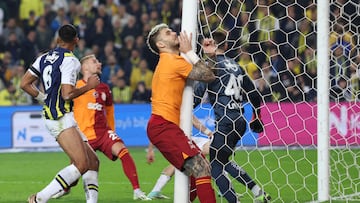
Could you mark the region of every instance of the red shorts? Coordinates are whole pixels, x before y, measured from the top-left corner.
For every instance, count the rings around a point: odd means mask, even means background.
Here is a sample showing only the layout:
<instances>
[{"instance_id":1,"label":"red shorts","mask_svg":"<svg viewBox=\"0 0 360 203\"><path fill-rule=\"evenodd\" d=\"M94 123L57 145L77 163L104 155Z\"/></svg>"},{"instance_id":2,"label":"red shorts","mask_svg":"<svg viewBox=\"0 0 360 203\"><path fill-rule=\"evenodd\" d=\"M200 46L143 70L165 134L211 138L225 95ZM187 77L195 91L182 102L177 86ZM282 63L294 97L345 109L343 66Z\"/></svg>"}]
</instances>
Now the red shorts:
<instances>
[{"instance_id":1,"label":"red shorts","mask_svg":"<svg viewBox=\"0 0 360 203\"><path fill-rule=\"evenodd\" d=\"M116 142L124 143L122 139L113 131L109 128L107 130L99 131L97 131L97 138L93 140L90 140L88 141L90 145L95 151L98 150L102 152L106 155L109 159L114 161L117 160L117 155L113 155L112 152L112 147Z\"/></svg>"},{"instance_id":2,"label":"red shorts","mask_svg":"<svg viewBox=\"0 0 360 203\"><path fill-rule=\"evenodd\" d=\"M171 122L166 120L160 116L152 114L149 120L147 128L147 133L148 137L152 144L158 148L158 149L169 162L174 166L181 171L184 170L183 166L186 159L202 153L193 141L186 136L181 128L177 125Z\"/></svg>"}]
</instances>

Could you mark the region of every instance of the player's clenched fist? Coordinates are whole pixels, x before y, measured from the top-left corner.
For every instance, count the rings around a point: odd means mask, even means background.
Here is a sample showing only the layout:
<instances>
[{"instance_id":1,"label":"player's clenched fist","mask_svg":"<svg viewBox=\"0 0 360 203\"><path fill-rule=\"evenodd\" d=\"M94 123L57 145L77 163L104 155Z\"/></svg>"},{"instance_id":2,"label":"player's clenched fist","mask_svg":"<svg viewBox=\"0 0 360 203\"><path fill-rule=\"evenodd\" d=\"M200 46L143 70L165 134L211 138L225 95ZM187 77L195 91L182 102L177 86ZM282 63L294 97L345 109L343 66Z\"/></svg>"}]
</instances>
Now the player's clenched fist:
<instances>
[{"instance_id":1,"label":"player's clenched fist","mask_svg":"<svg viewBox=\"0 0 360 203\"><path fill-rule=\"evenodd\" d=\"M97 74L95 74L93 75L88 78L87 85L89 85L89 87L94 88L100 83L100 79Z\"/></svg>"},{"instance_id":2,"label":"player's clenched fist","mask_svg":"<svg viewBox=\"0 0 360 203\"><path fill-rule=\"evenodd\" d=\"M203 48L205 54L215 54L216 48L215 41L212 39L206 38L204 39L202 44Z\"/></svg>"}]
</instances>

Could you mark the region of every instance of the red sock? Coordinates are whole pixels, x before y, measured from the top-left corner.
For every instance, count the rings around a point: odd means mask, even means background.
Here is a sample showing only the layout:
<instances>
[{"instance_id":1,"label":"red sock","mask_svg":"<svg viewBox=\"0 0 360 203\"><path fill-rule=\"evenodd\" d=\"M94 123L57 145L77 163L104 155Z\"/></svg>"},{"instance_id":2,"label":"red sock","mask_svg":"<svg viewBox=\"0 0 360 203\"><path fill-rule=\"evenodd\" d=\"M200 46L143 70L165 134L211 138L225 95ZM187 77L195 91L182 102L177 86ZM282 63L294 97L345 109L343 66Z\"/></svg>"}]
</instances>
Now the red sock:
<instances>
[{"instance_id":1,"label":"red sock","mask_svg":"<svg viewBox=\"0 0 360 203\"><path fill-rule=\"evenodd\" d=\"M204 176L206 177L197 178L196 180L196 184L197 194L201 203L215 203L216 201L214 190L212 187L211 181L211 177L209 176Z\"/></svg>"},{"instance_id":2,"label":"red sock","mask_svg":"<svg viewBox=\"0 0 360 203\"><path fill-rule=\"evenodd\" d=\"M192 175L190 178L190 202L193 202L197 196L196 186L195 182L195 179Z\"/></svg>"},{"instance_id":3,"label":"red sock","mask_svg":"<svg viewBox=\"0 0 360 203\"><path fill-rule=\"evenodd\" d=\"M121 160L123 169L125 174L131 183L133 187L134 190L140 188L138 180L138 177L135 164L127 148L122 148L124 149L121 149L118 155L119 159Z\"/></svg>"}]
</instances>

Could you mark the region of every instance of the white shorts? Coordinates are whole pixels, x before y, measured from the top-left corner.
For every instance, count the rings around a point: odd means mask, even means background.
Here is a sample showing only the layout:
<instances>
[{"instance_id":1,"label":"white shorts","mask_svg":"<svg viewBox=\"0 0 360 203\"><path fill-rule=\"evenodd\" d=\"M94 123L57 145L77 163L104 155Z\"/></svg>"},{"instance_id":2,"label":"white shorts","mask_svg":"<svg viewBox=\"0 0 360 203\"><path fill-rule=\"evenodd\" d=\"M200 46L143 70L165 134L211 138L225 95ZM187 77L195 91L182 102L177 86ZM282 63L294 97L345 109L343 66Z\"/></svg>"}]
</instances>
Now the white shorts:
<instances>
[{"instance_id":1,"label":"white shorts","mask_svg":"<svg viewBox=\"0 0 360 203\"><path fill-rule=\"evenodd\" d=\"M204 145L211 140L207 137L197 136L191 136L191 138L202 151L204 146Z\"/></svg>"},{"instance_id":2,"label":"white shorts","mask_svg":"<svg viewBox=\"0 0 360 203\"><path fill-rule=\"evenodd\" d=\"M73 112L69 112L71 113L67 113L62 117L58 120L53 120L45 119L45 125L49 131L51 136L52 136L56 139L57 139L61 132L66 129L73 127L75 127L79 132L79 133L84 141L87 141L87 139L85 135L81 132L74 118Z\"/></svg>"}]
</instances>

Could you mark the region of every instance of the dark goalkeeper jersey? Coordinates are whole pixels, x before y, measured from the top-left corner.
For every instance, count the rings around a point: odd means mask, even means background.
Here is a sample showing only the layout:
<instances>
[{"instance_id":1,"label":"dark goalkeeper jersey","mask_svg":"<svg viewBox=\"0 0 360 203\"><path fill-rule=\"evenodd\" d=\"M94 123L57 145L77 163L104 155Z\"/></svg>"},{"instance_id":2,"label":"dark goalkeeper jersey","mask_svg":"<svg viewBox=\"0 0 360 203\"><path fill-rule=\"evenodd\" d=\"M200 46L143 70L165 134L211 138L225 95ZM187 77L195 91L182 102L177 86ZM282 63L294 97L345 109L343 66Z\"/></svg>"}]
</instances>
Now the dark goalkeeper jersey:
<instances>
[{"instance_id":1,"label":"dark goalkeeper jersey","mask_svg":"<svg viewBox=\"0 0 360 203\"><path fill-rule=\"evenodd\" d=\"M214 111L216 121L220 121L225 116L230 119L234 120L242 116L243 110L243 103L249 101L253 104L253 107L258 108L260 105L260 100L258 92L257 92L253 83L242 68L232 59L228 58L223 55L217 55L216 58L216 71L215 69L216 80L210 83L206 83L200 82L195 85L194 92L195 95L194 100L194 106L199 105L204 94L207 92L209 101Z\"/></svg>"}]
</instances>

